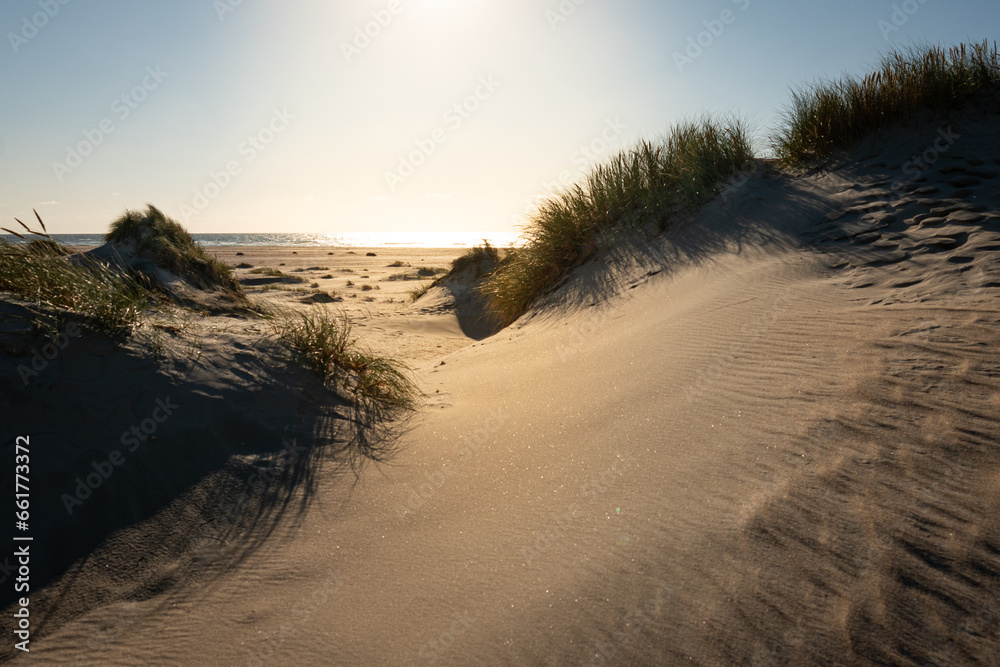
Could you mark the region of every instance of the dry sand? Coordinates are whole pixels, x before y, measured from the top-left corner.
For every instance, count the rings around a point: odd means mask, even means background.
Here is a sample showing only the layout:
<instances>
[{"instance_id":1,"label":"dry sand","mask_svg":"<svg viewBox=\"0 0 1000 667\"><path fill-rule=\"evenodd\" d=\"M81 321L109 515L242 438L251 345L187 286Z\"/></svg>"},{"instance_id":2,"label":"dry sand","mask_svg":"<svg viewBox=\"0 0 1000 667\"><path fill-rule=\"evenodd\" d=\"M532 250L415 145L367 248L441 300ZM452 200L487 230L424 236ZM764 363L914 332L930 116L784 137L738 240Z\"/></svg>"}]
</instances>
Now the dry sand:
<instances>
[{"instance_id":1,"label":"dry sand","mask_svg":"<svg viewBox=\"0 0 1000 667\"><path fill-rule=\"evenodd\" d=\"M96 421L132 424L156 396L190 385L187 405L161 426L163 446L188 444L179 460L163 454L136 469L161 504L127 516L126 496L93 515L110 526L33 601L38 625L30 659L41 664L395 664L996 664L1000 659L1000 312L1000 145L995 122L969 116L953 122L958 139L898 197L890 190L910 156L934 145L938 127L895 131L841 163L796 178L767 169L669 235L611 249L517 324L484 341L467 338L443 291L399 307L400 290L380 279L389 261L444 267L448 256L378 251L378 258L248 249L240 259L257 266L352 268L383 289L322 307L346 307L371 346L410 360L425 396L423 409L400 428L400 452L389 464L367 467L357 479L329 460L304 466L305 483L237 515L238 532L205 532L249 474L233 463L279 451L276 439L330 432L314 406L256 367L246 322L203 332L198 364L177 356L153 370L130 367L107 350L67 358L65 374L13 401L2 392L16 428L37 434L37 448L73 426L84 444ZM103 372L123 404L100 411L85 394ZM72 410L54 407L69 382L80 394ZM141 372L160 379L162 387L128 379ZM340 295L351 294L340 276L327 280ZM168 351L182 350L183 330Z\"/></svg>"},{"instance_id":2,"label":"dry sand","mask_svg":"<svg viewBox=\"0 0 1000 667\"><path fill-rule=\"evenodd\" d=\"M305 311L315 310L317 303L346 314L359 336L377 352L417 363L452 352L469 344L467 333L478 339L486 336L480 322L457 319L456 311L448 307L454 299L442 303L440 299L424 298L418 306L412 306L412 292L426 289L449 269L452 261L465 249L399 248L217 248L212 252L232 267L250 265L254 268L237 269L236 273L251 295L264 299L270 304ZM288 279L252 273L255 269L276 269L303 283L287 284ZM316 289L334 300L316 299ZM302 291L285 291L281 288L289 288Z\"/></svg>"}]
</instances>

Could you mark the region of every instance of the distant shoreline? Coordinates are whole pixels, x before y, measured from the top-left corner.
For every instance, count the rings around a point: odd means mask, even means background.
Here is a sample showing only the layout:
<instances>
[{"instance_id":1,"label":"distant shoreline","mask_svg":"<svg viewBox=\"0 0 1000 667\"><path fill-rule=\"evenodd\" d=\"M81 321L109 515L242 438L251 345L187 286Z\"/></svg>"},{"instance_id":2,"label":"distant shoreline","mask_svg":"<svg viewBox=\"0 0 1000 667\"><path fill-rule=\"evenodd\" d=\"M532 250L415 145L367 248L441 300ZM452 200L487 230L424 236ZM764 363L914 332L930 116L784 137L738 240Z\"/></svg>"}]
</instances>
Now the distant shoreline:
<instances>
[{"instance_id":1,"label":"distant shoreline","mask_svg":"<svg viewBox=\"0 0 1000 667\"><path fill-rule=\"evenodd\" d=\"M214 246L204 246L208 252L232 252L279 253L300 250L339 250L349 253L359 253L372 252L391 253L395 251L425 251L425 253L450 253L460 251L467 246L436 247L414 246L286 246L244 245L216 245ZM101 246L97 245L78 245L64 244L65 248L74 253L79 252L86 252ZM396 256L391 254L386 254L387 258Z\"/></svg>"},{"instance_id":2,"label":"distant shoreline","mask_svg":"<svg viewBox=\"0 0 1000 667\"><path fill-rule=\"evenodd\" d=\"M495 246L506 247L517 241L519 234L512 232L433 232L425 233L416 232L412 233L360 233L338 234L288 233L206 234L191 234L195 241L204 248L222 247L279 248L436 248L458 249L476 246L488 239ZM91 248L103 244L104 234L52 234L53 239L66 246ZM0 239L16 243L19 238L9 235L0 235Z\"/></svg>"}]
</instances>

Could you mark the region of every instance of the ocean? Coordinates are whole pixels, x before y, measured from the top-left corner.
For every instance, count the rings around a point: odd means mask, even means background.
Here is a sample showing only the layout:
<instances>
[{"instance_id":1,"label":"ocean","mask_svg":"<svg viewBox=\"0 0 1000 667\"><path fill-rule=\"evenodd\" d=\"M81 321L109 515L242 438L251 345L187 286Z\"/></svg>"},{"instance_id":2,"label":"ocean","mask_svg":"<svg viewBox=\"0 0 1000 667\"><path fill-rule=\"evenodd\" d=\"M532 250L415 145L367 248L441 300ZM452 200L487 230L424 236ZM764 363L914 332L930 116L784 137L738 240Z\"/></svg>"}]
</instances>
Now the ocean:
<instances>
[{"instance_id":1,"label":"ocean","mask_svg":"<svg viewBox=\"0 0 1000 667\"><path fill-rule=\"evenodd\" d=\"M204 247L245 246L313 247L424 247L431 248L470 247L481 244L484 239L497 246L506 247L516 242L519 236L516 232L400 232L396 233L358 233L336 234L301 233L215 234L192 234L193 238ZM53 234L52 238L63 245L82 246L95 246L103 244L103 234ZM16 237L0 234L0 238L17 241Z\"/></svg>"}]
</instances>

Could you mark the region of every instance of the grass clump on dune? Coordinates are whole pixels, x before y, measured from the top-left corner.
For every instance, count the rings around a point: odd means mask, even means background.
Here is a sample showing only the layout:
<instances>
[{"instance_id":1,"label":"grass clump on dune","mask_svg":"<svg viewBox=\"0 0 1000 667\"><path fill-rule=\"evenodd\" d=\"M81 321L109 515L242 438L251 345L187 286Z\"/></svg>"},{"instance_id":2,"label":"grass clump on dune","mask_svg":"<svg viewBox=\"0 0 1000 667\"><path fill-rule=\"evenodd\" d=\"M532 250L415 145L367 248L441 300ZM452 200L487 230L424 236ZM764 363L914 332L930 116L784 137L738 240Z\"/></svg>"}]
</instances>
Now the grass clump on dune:
<instances>
[{"instance_id":1,"label":"grass clump on dune","mask_svg":"<svg viewBox=\"0 0 1000 667\"><path fill-rule=\"evenodd\" d=\"M288 346L297 360L316 375L328 388L339 390L349 398L355 410L355 418L364 423L374 423L403 410L413 409L416 404L417 388L405 373L406 367L397 362L376 356L361 349L351 335L351 328L346 316L336 317L327 311L314 314L299 313L287 316L277 324L278 337Z\"/></svg>"},{"instance_id":2,"label":"grass clump on dune","mask_svg":"<svg viewBox=\"0 0 1000 667\"><path fill-rule=\"evenodd\" d=\"M11 293L52 311L82 319L91 329L116 336L130 333L138 325L142 311L147 307L150 294L148 288L132 277L96 261L73 262L66 258L67 251L47 234L39 216L42 231L33 231L18 220L29 235L39 237L29 241L25 236L10 230L4 230L22 239L26 243L13 243L0 239L0 290Z\"/></svg>"},{"instance_id":3,"label":"grass clump on dune","mask_svg":"<svg viewBox=\"0 0 1000 667\"><path fill-rule=\"evenodd\" d=\"M425 295L430 289L466 270L472 268L474 272L473 279L478 280L494 271L499 264L504 261L500 251L484 238L483 245L469 248L464 254L452 260L450 269L431 267L423 267L419 269L413 279L428 278L436 278L431 282L427 282L408 292L411 301L415 302Z\"/></svg>"},{"instance_id":4,"label":"grass clump on dune","mask_svg":"<svg viewBox=\"0 0 1000 667\"><path fill-rule=\"evenodd\" d=\"M836 151L850 147L854 142L898 122L905 122L920 110L943 112L960 108L978 93L1000 85L1000 57L995 44L984 43L951 47L916 47L903 51L894 51L885 56L877 70L860 79L848 76L835 81L825 81L796 90L785 113L782 125L772 142L776 157L789 164L801 164L826 158Z\"/></svg>"},{"instance_id":5,"label":"grass clump on dune","mask_svg":"<svg viewBox=\"0 0 1000 667\"><path fill-rule=\"evenodd\" d=\"M270 268L255 268L249 271L249 275L258 275L267 277L280 278L290 283L304 283L308 281L304 278L285 273L278 269Z\"/></svg>"},{"instance_id":6,"label":"grass clump on dune","mask_svg":"<svg viewBox=\"0 0 1000 667\"><path fill-rule=\"evenodd\" d=\"M482 246L477 246L470 248L467 252L453 260L451 264L451 273L457 273L470 266L478 266L484 264L497 264L500 260L500 254L498 249L491 244L488 240L484 240Z\"/></svg>"},{"instance_id":7,"label":"grass clump on dune","mask_svg":"<svg viewBox=\"0 0 1000 667\"><path fill-rule=\"evenodd\" d=\"M411 290L407 293L411 302L414 302L418 300L426 294L434 284L433 282L428 282Z\"/></svg>"},{"instance_id":8,"label":"grass clump on dune","mask_svg":"<svg viewBox=\"0 0 1000 667\"><path fill-rule=\"evenodd\" d=\"M551 196L541 204L529 219L522 247L511 251L498 268L486 279L481 289L490 309L503 325L509 324L526 311L534 299L598 249L600 239L653 221L664 230L671 215L687 207L703 203L715 195L720 184L749 165L754 158L750 133L741 121L718 122L706 120L680 124L672 129L665 138L657 142L643 141L591 170L583 182Z\"/></svg>"},{"instance_id":9,"label":"grass clump on dune","mask_svg":"<svg viewBox=\"0 0 1000 667\"><path fill-rule=\"evenodd\" d=\"M168 217L152 205L147 205L146 213L128 210L111 225L105 241L132 245L139 252L149 252L157 266L186 279L202 290L217 287L236 294L242 293L239 283L228 266L206 253L180 224Z\"/></svg>"},{"instance_id":10,"label":"grass clump on dune","mask_svg":"<svg viewBox=\"0 0 1000 667\"><path fill-rule=\"evenodd\" d=\"M31 240L27 242L27 249L37 254L56 257L63 256L67 256L71 254L66 248L46 235L45 237Z\"/></svg>"}]
</instances>

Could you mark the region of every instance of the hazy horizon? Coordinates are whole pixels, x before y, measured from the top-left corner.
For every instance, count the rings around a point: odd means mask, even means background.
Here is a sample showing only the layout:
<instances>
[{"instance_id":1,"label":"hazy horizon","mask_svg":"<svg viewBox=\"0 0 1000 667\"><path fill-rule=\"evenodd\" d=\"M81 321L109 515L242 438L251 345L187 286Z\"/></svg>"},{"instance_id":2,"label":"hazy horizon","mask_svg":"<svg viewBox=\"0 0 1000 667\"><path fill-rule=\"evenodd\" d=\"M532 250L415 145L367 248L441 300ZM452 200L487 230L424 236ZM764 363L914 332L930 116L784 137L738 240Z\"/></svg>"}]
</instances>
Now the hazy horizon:
<instances>
[{"instance_id":1,"label":"hazy horizon","mask_svg":"<svg viewBox=\"0 0 1000 667\"><path fill-rule=\"evenodd\" d=\"M497 247L521 246L524 240L517 232L501 232L490 230L433 232L414 231L325 233L321 232L192 232L192 236L197 243L205 248L222 247L277 247L410 248L467 248L481 245L485 241ZM103 244L107 232L81 232L77 233L51 233L50 238L66 246L94 246ZM0 239L15 244L29 242L33 237L26 234L21 238L0 232ZM21 229L15 224L15 229Z\"/></svg>"},{"instance_id":2,"label":"hazy horizon","mask_svg":"<svg viewBox=\"0 0 1000 667\"><path fill-rule=\"evenodd\" d=\"M720 0L709 5L633 1L569 0L461 3L456 0L385 0L334 6L303 0L276 6L224 0L184 0L165 6L111 0L97 7L69 0L17 0L0 7L4 88L13 100L0 111L0 225L30 219L36 207L53 234L101 233L125 209L152 203L196 233L513 232L533 199L579 178L588 164L703 113L738 115L752 122L760 138L775 125L791 86L868 69L887 49L921 43L981 42L1000 21L1000 7L986 2L845 2L816 8L785 1L766 5L755 0Z\"/></svg>"}]
</instances>

